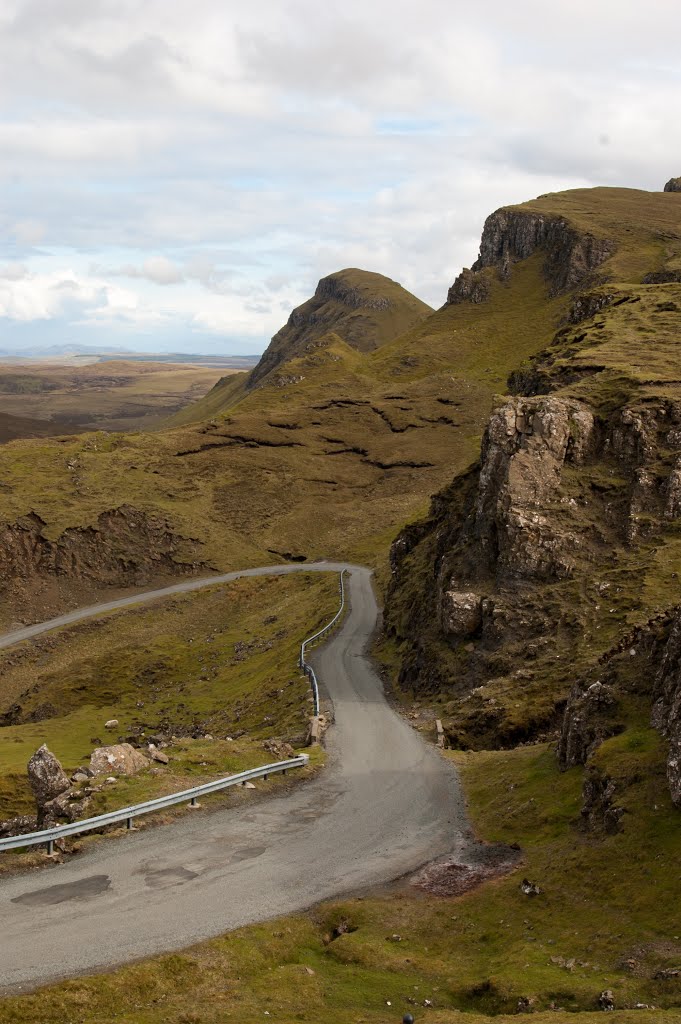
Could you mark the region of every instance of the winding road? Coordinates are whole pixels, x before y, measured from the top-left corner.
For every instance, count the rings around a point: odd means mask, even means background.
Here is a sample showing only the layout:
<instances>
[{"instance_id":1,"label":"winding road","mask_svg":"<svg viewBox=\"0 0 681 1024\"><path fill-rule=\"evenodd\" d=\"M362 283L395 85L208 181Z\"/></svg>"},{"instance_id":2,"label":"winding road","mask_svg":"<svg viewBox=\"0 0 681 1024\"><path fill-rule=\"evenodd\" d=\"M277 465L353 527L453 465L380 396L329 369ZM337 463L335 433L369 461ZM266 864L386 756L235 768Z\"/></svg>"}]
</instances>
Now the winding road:
<instances>
[{"instance_id":1,"label":"winding road","mask_svg":"<svg viewBox=\"0 0 681 1024\"><path fill-rule=\"evenodd\" d=\"M118 837L50 870L9 877L0 881L0 988L31 988L55 979L108 968L135 959L180 948L240 926L308 908L318 901L396 878L443 854L455 852L463 862L476 856L456 773L386 702L381 684L367 655L368 642L376 626L378 611L368 568L341 563L323 562L261 568L196 580L87 608L0 637L1 647L98 614L247 576L347 569L346 585L350 608L341 628L309 657L318 675L322 692L333 700L336 722L327 735L328 765L315 780L290 792L249 805L188 815L171 825Z\"/></svg>"}]
</instances>

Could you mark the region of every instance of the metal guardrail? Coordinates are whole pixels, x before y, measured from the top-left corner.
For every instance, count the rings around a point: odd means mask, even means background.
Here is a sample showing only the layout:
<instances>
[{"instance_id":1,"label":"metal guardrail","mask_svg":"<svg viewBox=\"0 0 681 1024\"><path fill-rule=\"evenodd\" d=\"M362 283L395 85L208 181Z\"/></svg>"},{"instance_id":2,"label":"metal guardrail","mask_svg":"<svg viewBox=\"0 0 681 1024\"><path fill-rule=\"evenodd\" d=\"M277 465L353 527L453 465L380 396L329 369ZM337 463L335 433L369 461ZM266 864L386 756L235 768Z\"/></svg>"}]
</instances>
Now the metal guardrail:
<instances>
[{"instance_id":1,"label":"metal guardrail","mask_svg":"<svg viewBox=\"0 0 681 1024\"><path fill-rule=\"evenodd\" d=\"M77 834L98 829L125 821L128 829L132 828L132 819L143 814L152 813L180 803L188 802L192 806L197 806L198 798L215 792L259 778L267 779L268 775L278 773L285 774L287 770L305 766L309 761L309 755L301 754L295 758L262 766L173 794L94 817L19 836L0 839L0 852L8 850L43 844L47 845L48 853L52 853L55 840ZM334 618L315 634L303 641L300 653L300 666L310 679L314 701L314 715L319 715L319 691L317 679L313 669L305 660L306 648L323 637L336 625L345 608L344 569L339 576L340 606Z\"/></svg>"},{"instance_id":2,"label":"metal guardrail","mask_svg":"<svg viewBox=\"0 0 681 1024\"><path fill-rule=\"evenodd\" d=\"M277 773L286 774L287 770L306 766L310 760L308 754L301 754L294 758L261 766L196 787L80 821L56 826L50 829L0 840L0 851L8 850L43 844L48 846L48 853L52 853L55 840L80 833L94 830L125 821L128 829L132 828L132 818L167 808L176 804L187 802L192 806L197 806L198 798L236 785L243 785L250 781L260 778L266 779L271 774Z\"/></svg>"},{"instance_id":3,"label":"metal guardrail","mask_svg":"<svg viewBox=\"0 0 681 1024\"><path fill-rule=\"evenodd\" d=\"M318 717L320 709L318 682L313 668L305 659L306 648L326 635L336 624L344 612L345 606L345 598L344 577L346 570L340 571L339 580L340 604L338 612L322 629L302 642L300 651L299 664L310 680L313 696L314 715Z\"/></svg>"}]
</instances>

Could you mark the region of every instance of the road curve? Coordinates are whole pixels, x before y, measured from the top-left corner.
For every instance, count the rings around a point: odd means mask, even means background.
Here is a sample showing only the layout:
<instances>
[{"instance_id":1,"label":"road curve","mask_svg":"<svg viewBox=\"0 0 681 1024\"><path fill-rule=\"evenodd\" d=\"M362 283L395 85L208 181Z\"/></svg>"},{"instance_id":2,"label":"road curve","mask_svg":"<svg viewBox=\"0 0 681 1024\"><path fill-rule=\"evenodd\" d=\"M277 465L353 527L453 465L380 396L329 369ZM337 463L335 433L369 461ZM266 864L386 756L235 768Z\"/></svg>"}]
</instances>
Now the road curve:
<instances>
[{"instance_id":1,"label":"road curve","mask_svg":"<svg viewBox=\"0 0 681 1024\"><path fill-rule=\"evenodd\" d=\"M395 878L438 856L455 850L465 861L473 848L456 773L389 705L365 650L379 615L368 569L341 563L326 562L253 569L184 583L84 609L0 637L0 647L97 614L247 576L346 569L350 611L332 639L310 655L323 690L334 702L335 724L327 735L328 765L312 783L255 804L187 816L171 825L113 839L49 871L33 872L0 880L0 988L28 988L60 978L105 969L137 958L177 949L237 927L306 908L318 901Z\"/></svg>"}]
</instances>

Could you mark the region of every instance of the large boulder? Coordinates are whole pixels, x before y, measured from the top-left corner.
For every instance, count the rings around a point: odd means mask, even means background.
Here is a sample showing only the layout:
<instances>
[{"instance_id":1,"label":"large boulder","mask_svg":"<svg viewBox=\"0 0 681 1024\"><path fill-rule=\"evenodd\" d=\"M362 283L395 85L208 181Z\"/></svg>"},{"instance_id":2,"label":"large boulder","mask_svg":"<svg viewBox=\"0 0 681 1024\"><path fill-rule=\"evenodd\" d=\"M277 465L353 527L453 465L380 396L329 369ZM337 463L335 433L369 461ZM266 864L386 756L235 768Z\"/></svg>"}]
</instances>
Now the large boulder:
<instances>
[{"instance_id":1,"label":"large boulder","mask_svg":"<svg viewBox=\"0 0 681 1024\"><path fill-rule=\"evenodd\" d=\"M671 192L681 192L681 177L673 177L665 184L664 188L664 192L670 193Z\"/></svg>"},{"instance_id":2,"label":"large boulder","mask_svg":"<svg viewBox=\"0 0 681 1024\"><path fill-rule=\"evenodd\" d=\"M114 774L130 776L149 766L150 762L143 754L128 743L122 743L96 748L91 755L90 768L96 775L103 774L110 775Z\"/></svg>"},{"instance_id":3,"label":"large boulder","mask_svg":"<svg viewBox=\"0 0 681 1024\"><path fill-rule=\"evenodd\" d=\"M478 632L482 624L482 599L477 593L452 590L447 590L442 594L441 618L444 631L449 635L461 638L469 637Z\"/></svg>"},{"instance_id":4,"label":"large boulder","mask_svg":"<svg viewBox=\"0 0 681 1024\"><path fill-rule=\"evenodd\" d=\"M42 826L45 816L45 806L71 788L71 783L60 762L44 743L32 756L28 763L27 769L29 781L36 801L37 811L38 827Z\"/></svg>"}]
</instances>

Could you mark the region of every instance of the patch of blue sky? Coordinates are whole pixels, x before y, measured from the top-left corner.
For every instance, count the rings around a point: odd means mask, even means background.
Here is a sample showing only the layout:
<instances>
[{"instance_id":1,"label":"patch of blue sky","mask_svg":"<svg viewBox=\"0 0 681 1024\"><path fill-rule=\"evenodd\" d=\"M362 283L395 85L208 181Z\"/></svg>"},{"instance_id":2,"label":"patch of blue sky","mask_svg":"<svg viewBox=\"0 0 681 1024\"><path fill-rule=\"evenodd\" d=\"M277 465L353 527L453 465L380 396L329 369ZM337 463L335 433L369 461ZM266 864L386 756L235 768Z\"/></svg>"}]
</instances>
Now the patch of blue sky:
<instances>
[{"instance_id":1,"label":"patch of blue sky","mask_svg":"<svg viewBox=\"0 0 681 1024\"><path fill-rule=\"evenodd\" d=\"M441 119L432 119L401 117L382 117L375 122L375 128L378 134L387 135L438 135L443 134L445 126Z\"/></svg>"}]
</instances>

